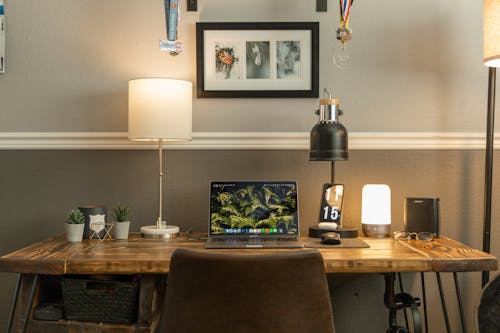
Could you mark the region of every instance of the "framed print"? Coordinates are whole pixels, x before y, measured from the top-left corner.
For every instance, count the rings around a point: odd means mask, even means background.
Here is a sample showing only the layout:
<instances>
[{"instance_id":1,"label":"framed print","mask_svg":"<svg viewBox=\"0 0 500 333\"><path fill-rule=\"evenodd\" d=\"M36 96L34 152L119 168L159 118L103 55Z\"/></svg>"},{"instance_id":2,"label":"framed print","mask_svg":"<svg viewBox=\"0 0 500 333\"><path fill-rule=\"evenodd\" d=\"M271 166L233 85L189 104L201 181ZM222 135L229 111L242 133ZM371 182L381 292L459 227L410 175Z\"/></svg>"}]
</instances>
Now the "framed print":
<instances>
[{"instance_id":1,"label":"framed print","mask_svg":"<svg viewBox=\"0 0 500 333\"><path fill-rule=\"evenodd\" d=\"M197 72L197 97L203 98L317 98L319 94L319 22L266 22L246 23L196 23Z\"/></svg>"}]
</instances>

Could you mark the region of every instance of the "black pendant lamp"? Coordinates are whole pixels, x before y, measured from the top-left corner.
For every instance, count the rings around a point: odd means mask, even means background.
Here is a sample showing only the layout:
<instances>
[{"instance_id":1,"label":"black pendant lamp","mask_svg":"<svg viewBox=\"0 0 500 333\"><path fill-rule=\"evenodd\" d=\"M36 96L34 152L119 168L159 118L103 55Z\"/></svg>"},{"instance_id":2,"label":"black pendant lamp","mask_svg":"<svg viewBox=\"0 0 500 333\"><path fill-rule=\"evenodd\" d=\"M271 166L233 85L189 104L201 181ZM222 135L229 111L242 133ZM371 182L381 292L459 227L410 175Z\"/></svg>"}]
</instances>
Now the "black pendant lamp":
<instances>
[{"instance_id":1,"label":"black pendant lamp","mask_svg":"<svg viewBox=\"0 0 500 333\"><path fill-rule=\"evenodd\" d=\"M339 116L343 114L339 107L341 102L337 99L332 99L326 88L323 93L329 97L320 100L320 107L317 113L320 118L310 132L310 161L331 161L331 183L323 185L323 191L320 210L318 226L309 227L309 237L320 237L322 233L333 231L338 233L344 238L357 237L357 229L343 227L342 216L344 186L335 182L335 161L343 161L348 160L349 156L348 147L348 133L344 125L339 122Z\"/></svg>"},{"instance_id":2,"label":"black pendant lamp","mask_svg":"<svg viewBox=\"0 0 500 333\"><path fill-rule=\"evenodd\" d=\"M349 156L348 149L348 136L347 129L339 122L339 117L343 112L339 109L340 101L337 99L320 99L320 108L317 112L319 116L319 121L312 129L310 135L310 161L342 161L347 160Z\"/></svg>"}]
</instances>

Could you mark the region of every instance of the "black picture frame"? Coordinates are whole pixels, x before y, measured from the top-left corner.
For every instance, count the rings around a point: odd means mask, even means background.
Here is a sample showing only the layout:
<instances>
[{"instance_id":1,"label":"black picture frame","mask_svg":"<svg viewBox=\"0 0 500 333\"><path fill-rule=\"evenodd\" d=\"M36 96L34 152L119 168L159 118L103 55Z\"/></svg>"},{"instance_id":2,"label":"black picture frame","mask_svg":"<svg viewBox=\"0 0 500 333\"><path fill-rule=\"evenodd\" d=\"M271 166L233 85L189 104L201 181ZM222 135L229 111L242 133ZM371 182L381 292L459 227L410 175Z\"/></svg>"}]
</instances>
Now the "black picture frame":
<instances>
[{"instance_id":1,"label":"black picture frame","mask_svg":"<svg viewBox=\"0 0 500 333\"><path fill-rule=\"evenodd\" d=\"M213 23L196 23L197 98L319 98L319 22L213 22Z\"/></svg>"}]
</instances>

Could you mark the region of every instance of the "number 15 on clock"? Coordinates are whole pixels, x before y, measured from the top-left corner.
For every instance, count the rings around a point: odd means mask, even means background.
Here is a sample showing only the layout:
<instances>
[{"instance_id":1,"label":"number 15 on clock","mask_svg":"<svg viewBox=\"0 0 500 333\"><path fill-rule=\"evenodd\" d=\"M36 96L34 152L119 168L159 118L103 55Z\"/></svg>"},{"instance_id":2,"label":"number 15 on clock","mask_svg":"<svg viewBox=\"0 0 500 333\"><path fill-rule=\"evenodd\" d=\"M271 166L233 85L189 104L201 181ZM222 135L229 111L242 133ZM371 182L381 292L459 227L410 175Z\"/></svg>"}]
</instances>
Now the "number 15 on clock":
<instances>
[{"instance_id":1,"label":"number 15 on clock","mask_svg":"<svg viewBox=\"0 0 500 333\"><path fill-rule=\"evenodd\" d=\"M323 220L326 221L326 220L331 221L337 221L340 215L339 213L339 209L338 207L334 207L324 206L323 209L324 214L323 215Z\"/></svg>"},{"instance_id":2,"label":"number 15 on clock","mask_svg":"<svg viewBox=\"0 0 500 333\"><path fill-rule=\"evenodd\" d=\"M341 223L342 212L343 202L343 198L344 186L340 184L324 184L323 189L323 193L320 211L320 222L334 222L340 225Z\"/></svg>"}]
</instances>

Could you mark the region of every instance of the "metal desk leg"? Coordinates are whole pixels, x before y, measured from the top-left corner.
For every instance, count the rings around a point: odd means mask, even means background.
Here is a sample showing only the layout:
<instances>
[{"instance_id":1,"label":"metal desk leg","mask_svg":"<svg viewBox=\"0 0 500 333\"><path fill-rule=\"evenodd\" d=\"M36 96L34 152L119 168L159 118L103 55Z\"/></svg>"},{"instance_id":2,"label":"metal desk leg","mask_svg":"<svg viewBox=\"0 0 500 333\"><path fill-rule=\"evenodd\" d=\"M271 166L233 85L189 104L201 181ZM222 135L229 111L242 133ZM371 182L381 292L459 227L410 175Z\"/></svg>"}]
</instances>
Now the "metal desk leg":
<instances>
[{"instance_id":1,"label":"metal desk leg","mask_svg":"<svg viewBox=\"0 0 500 333\"><path fill-rule=\"evenodd\" d=\"M405 311L406 308L410 308L412 316L414 328L414 333L421 333L421 322L418 307L421 303L419 298L415 298L408 294L403 292L395 295L394 291L395 273L384 273L385 282L384 305L390 310L389 315L389 329L385 332L390 333L408 333L409 329L397 325L397 310L401 310Z\"/></svg>"},{"instance_id":2,"label":"metal desk leg","mask_svg":"<svg viewBox=\"0 0 500 333\"><path fill-rule=\"evenodd\" d=\"M403 287L402 276L402 275L399 271L398 274L398 279L399 283L400 293L404 293ZM409 329L409 325L408 318L406 310L406 308L404 308L403 311L405 322L405 324L408 331Z\"/></svg>"},{"instance_id":3,"label":"metal desk leg","mask_svg":"<svg viewBox=\"0 0 500 333\"><path fill-rule=\"evenodd\" d=\"M445 318L445 322L447 331L447 333L451 333L450 325L448 315L447 309L444 296L441 279L440 273L438 272L436 272L436 276L438 284L441 301L443 312Z\"/></svg>"},{"instance_id":4,"label":"metal desk leg","mask_svg":"<svg viewBox=\"0 0 500 333\"><path fill-rule=\"evenodd\" d=\"M461 323L462 327L462 332L465 333L466 333L466 327L465 323L464 312L461 294L460 292L460 288L457 273L455 272L453 272L454 281L455 283L455 287L457 298L460 314Z\"/></svg>"},{"instance_id":5,"label":"metal desk leg","mask_svg":"<svg viewBox=\"0 0 500 333\"><path fill-rule=\"evenodd\" d=\"M28 325L29 319L31 313L31 309L33 304L34 295L35 293L38 280L38 274L35 274L33 280L27 306L25 310L26 310L25 317L23 323L23 327L22 332L25 333Z\"/></svg>"},{"instance_id":6,"label":"metal desk leg","mask_svg":"<svg viewBox=\"0 0 500 333\"><path fill-rule=\"evenodd\" d=\"M427 333L429 332L428 327L428 320L427 309L426 292L425 285L424 272L421 272L421 282L423 301L424 320L425 322L425 333Z\"/></svg>"},{"instance_id":7,"label":"metal desk leg","mask_svg":"<svg viewBox=\"0 0 500 333\"><path fill-rule=\"evenodd\" d=\"M10 312L7 329L6 333L10 333L12 328L13 321L19 294L20 287L22 276L21 272L20 274L19 272L17 279L16 285L12 302L10 310Z\"/></svg>"}]
</instances>

